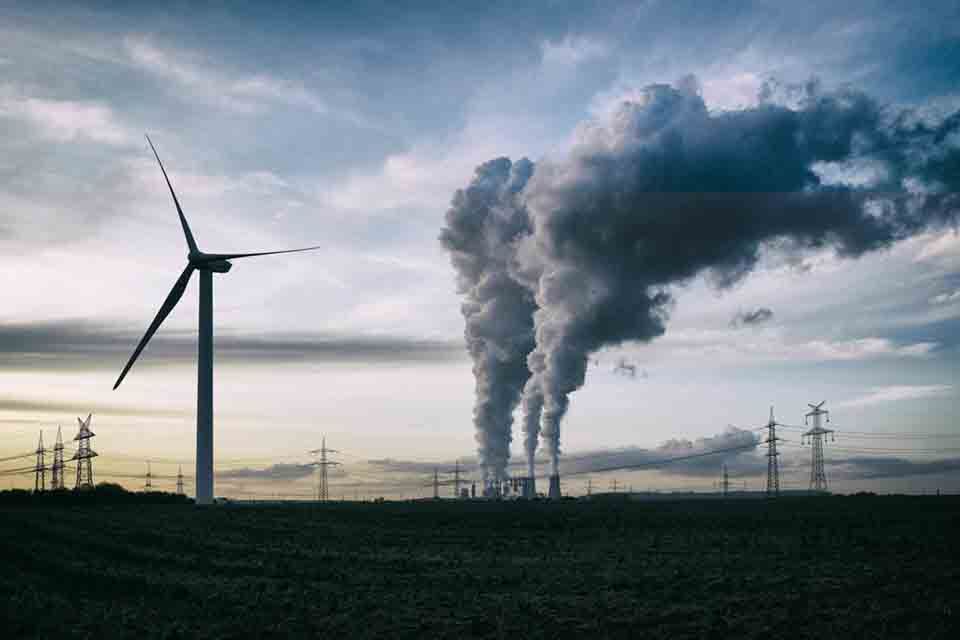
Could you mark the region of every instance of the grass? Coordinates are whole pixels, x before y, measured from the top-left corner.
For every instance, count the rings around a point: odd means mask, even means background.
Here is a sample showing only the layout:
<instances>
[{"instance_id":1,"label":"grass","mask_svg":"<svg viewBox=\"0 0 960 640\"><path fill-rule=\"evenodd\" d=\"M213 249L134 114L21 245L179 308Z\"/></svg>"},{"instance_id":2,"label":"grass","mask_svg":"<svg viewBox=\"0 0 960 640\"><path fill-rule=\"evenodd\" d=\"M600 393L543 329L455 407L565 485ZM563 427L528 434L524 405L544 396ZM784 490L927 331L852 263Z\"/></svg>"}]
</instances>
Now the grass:
<instances>
[{"instance_id":1,"label":"grass","mask_svg":"<svg viewBox=\"0 0 960 640\"><path fill-rule=\"evenodd\" d=\"M0 637L183 638L412 637L567 638L768 638L843 637L868 638L957 638L958 634L960 497L820 497L758 501L645 503L520 503L447 502L196 508L188 505L42 506L0 507Z\"/></svg>"}]
</instances>

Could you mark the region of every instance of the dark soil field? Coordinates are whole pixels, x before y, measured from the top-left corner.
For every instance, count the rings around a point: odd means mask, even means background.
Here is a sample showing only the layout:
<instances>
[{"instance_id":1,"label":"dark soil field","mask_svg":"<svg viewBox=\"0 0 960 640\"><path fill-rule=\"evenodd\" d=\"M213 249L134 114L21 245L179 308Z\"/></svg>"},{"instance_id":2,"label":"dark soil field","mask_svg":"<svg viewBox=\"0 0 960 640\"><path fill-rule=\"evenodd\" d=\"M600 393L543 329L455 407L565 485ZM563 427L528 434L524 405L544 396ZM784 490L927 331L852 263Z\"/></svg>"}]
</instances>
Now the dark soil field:
<instances>
[{"instance_id":1,"label":"dark soil field","mask_svg":"<svg viewBox=\"0 0 960 640\"><path fill-rule=\"evenodd\" d=\"M446 502L197 508L184 505L0 506L0 636L4 638L368 638L738 638L960 638L960 497L819 497L758 501L646 503L609 502L514 503Z\"/></svg>"}]
</instances>

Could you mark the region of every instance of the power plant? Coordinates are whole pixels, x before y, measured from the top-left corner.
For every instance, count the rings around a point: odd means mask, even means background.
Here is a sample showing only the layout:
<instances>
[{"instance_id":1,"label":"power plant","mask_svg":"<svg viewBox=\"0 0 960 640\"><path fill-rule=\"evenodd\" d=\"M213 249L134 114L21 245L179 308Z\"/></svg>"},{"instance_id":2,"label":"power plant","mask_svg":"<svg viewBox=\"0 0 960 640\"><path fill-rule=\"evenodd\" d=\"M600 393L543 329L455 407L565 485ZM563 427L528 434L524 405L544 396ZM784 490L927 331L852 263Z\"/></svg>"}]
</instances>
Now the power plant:
<instances>
[{"instance_id":1,"label":"power plant","mask_svg":"<svg viewBox=\"0 0 960 640\"><path fill-rule=\"evenodd\" d=\"M736 430L740 434L755 434L732 446L713 445L677 455L663 454L653 455L656 449L636 449L644 454L639 461L624 458L611 464L589 462L591 456L582 454L576 457L576 466L567 472L570 476L608 473L616 471L669 470L671 465L726 454L738 455L765 446L766 482L762 489L748 496L743 472L737 470L737 457L723 458L717 463L723 480L714 483L713 489L719 496L776 498L784 493L823 494L829 490L824 443L835 440L836 431L823 425L832 421L824 402L809 404L804 427L777 421L771 406L767 423L757 428ZM42 430L38 435L37 446L31 451L0 459L0 463L33 457L31 467L0 468L0 476L32 475L32 491L39 492L66 488L67 471L75 474L74 490L90 489L94 486L93 460L100 455L93 447L92 412L85 419L77 417L78 433L73 437L77 449L67 452L63 442L62 430L59 426L54 446L45 445ZM563 495L559 472L546 475L547 493L536 493L536 477L525 475L508 475L499 480L484 482L475 475L479 467L472 464L465 468L458 457L450 466L434 466L428 483L412 485L404 480L396 481L397 486L428 486L436 499L532 500L537 499L560 500ZM809 461L809 483L802 489L796 485L784 487L781 466L782 446L798 446L797 442L780 436L784 432L801 437L799 444L812 446ZM329 457L338 451L328 447L323 436L320 448L312 450L315 487L313 494L285 494L289 497L326 501L332 498L329 468L344 464ZM141 478L143 491L154 491L158 479L175 481L176 493L184 494L187 481L180 463L174 476L153 474L152 467L157 458L146 459L145 474L128 475L106 472L105 477ZM938 434L888 433L881 437L913 438L934 438ZM629 485L611 477L610 492L622 494ZM594 477L587 477L586 496L596 497L604 494L595 491ZM848 432L853 437L877 438L871 432ZM800 461L792 455L788 469L796 470ZM705 495L687 490L677 496ZM609 459L611 454L602 452L600 460ZM733 475L739 476L736 480L737 490L733 490ZM348 469L343 472L347 476L355 472ZM651 489L642 495L655 495ZM672 494L657 494L659 499ZM633 495L630 488L625 495Z\"/></svg>"}]
</instances>

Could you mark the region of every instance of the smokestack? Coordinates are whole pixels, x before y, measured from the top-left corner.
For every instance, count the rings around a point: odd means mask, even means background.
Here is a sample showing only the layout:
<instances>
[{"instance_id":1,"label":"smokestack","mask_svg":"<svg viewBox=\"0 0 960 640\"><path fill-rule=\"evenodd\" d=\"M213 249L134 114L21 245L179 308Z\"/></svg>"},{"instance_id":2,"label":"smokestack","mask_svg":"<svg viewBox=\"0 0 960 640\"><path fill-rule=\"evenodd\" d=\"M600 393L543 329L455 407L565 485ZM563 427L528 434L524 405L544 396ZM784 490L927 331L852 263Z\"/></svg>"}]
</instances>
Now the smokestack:
<instances>
[{"instance_id":1,"label":"smokestack","mask_svg":"<svg viewBox=\"0 0 960 640\"><path fill-rule=\"evenodd\" d=\"M522 478L523 484L523 497L526 499L536 499L536 485L535 476L531 474L529 477Z\"/></svg>"},{"instance_id":2,"label":"smokestack","mask_svg":"<svg viewBox=\"0 0 960 640\"><path fill-rule=\"evenodd\" d=\"M550 481L549 492L548 497L552 500L557 500L561 499L560 478L558 473L555 473L550 476Z\"/></svg>"}]
</instances>

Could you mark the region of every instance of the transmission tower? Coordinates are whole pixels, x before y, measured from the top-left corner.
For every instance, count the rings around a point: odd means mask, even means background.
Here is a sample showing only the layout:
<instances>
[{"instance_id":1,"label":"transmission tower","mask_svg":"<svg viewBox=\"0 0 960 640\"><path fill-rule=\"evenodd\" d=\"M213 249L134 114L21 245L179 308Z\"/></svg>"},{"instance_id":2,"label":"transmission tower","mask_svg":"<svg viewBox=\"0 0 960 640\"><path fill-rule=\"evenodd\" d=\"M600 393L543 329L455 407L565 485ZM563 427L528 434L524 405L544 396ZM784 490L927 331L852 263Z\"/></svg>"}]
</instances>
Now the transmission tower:
<instances>
[{"instance_id":1,"label":"transmission tower","mask_svg":"<svg viewBox=\"0 0 960 640\"><path fill-rule=\"evenodd\" d=\"M775 421L773 408L771 405L770 412L770 418L767 426L768 434L767 438L765 442L768 446L768 453L767 451L768 462L766 492L766 497L775 497L779 496L780 487L779 474L779 469L777 443L781 439L776 436L776 428L779 424Z\"/></svg>"},{"instance_id":2,"label":"transmission tower","mask_svg":"<svg viewBox=\"0 0 960 640\"><path fill-rule=\"evenodd\" d=\"M94 484L92 465L92 459L98 455L92 448L90 440L96 435L90 429L90 425L92 414L88 414L87 420L81 420L78 416L79 431L73 440L78 442L78 448L72 459L77 461L76 482L75 489L88 488L93 488Z\"/></svg>"},{"instance_id":3,"label":"transmission tower","mask_svg":"<svg viewBox=\"0 0 960 640\"><path fill-rule=\"evenodd\" d=\"M65 467L63 457L64 445L63 445L61 428L58 424L58 430L56 443L54 447L54 460L51 469L52 473L51 480L51 489L56 490L65 489L64 470Z\"/></svg>"},{"instance_id":4,"label":"transmission tower","mask_svg":"<svg viewBox=\"0 0 960 640\"><path fill-rule=\"evenodd\" d=\"M588 477L587 482L587 486L586 488L587 496L591 496L592 494L592 479Z\"/></svg>"},{"instance_id":5,"label":"transmission tower","mask_svg":"<svg viewBox=\"0 0 960 640\"><path fill-rule=\"evenodd\" d=\"M433 476L433 497L435 500L439 499L439 471L435 466Z\"/></svg>"},{"instance_id":6,"label":"transmission tower","mask_svg":"<svg viewBox=\"0 0 960 640\"><path fill-rule=\"evenodd\" d=\"M177 482L176 486L176 490L177 494L184 495L184 480L182 472L182 464L178 468Z\"/></svg>"},{"instance_id":7,"label":"transmission tower","mask_svg":"<svg viewBox=\"0 0 960 640\"><path fill-rule=\"evenodd\" d=\"M617 494L618 488L618 483L617 479L613 479L611 482L611 487L613 492Z\"/></svg>"},{"instance_id":8,"label":"transmission tower","mask_svg":"<svg viewBox=\"0 0 960 640\"><path fill-rule=\"evenodd\" d=\"M311 454L320 456L319 461L315 463L319 471L319 485L317 495L318 500L324 502L329 499L328 467L339 465L339 462L328 460L327 455L330 453L337 453L338 451L333 449L327 448L325 444L325 435L322 440L322 445L320 449L310 450Z\"/></svg>"},{"instance_id":9,"label":"transmission tower","mask_svg":"<svg viewBox=\"0 0 960 640\"><path fill-rule=\"evenodd\" d=\"M43 444L42 430L41 429L39 439L38 446L36 450L35 483L35 492L46 491L45 473L47 468L45 464L45 450Z\"/></svg>"},{"instance_id":10,"label":"transmission tower","mask_svg":"<svg viewBox=\"0 0 960 640\"><path fill-rule=\"evenodd\" d=\"M813 417L813 428L803 433L803 438L812 444L812 455L810 485L810 491L825 492L828 488L824 465L823 447L824 436L830 433L831 441L835 441L834 431L822 427L822 417L826 416L829 423L829 412L822 408L824 401L816 405L808 404L812 410L805 417L805 424L809 424L808 419Z\"/></svg>"},{"instance_id":11,"label":"transmission tower","mask_svg":"<svg viewBox=\"0 0 960 640\"><path fill-rule=\"evenodd\" d=\"M722 470L722 494L725 498L729 492L729 478L727 465L723 463Z\"/></svg>"},{"instance_id":12,"label":"transmission tower","mask_svg":"<svg viewBox=\"0 0 960 640\"><path fill-rule=\"evenodd\" d=\"M152 476L150 462L148 459L147 464L147 471L145 477L144 491L148 492L152 491Z\"/></svg>"}]
</instances>

